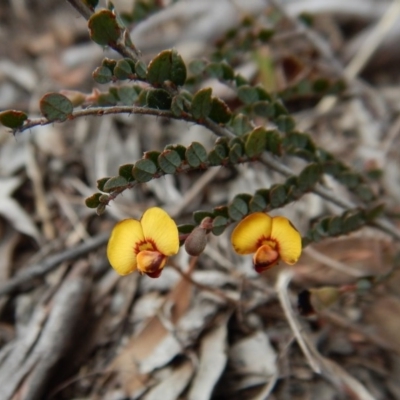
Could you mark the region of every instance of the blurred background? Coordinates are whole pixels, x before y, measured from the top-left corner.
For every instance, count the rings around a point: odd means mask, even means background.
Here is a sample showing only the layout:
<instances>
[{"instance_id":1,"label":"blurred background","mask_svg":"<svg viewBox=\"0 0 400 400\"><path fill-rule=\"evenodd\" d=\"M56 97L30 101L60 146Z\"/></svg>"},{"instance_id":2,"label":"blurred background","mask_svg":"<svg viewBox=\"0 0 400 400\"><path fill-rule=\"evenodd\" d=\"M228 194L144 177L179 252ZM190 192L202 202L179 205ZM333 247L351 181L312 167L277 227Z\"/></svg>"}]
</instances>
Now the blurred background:
<instances>
[{"instance_id":1,"label":"blurred background","mask_svg":"<svg viewBox=\"0 0 400 400\"><path fill-rule=\"evenodd\" d=\"M192 260L182 249L157 280L135 274L121 278L111 269L104 253L110 229L122 218L138 218L146 208L157 205L168 211L178 223L191 222L191 212L227 203L236 195L283 182L285 178L257 163L162 178L123 193L101 217L85 206L84 199L96 191L96 179L117 174L119 165L137 161L145 151L163 149L166 144L199 142L209 149L216 140L212 133L201 126L149 116L109 115L40 126L15 135L0 125L0 399L144 399L148 400L203 399L400 399L400 284L398 246L389 235L368 227L348 236L323 241L306 249L299 263L288 270L282 265L260 276L253 271L251 258L234 255L227 233L210 239L204 254ZM400 194L399 142L400 122L400 1L375 0L218 0L147 1L152 12L139 23L140 1L115 0L115 8L129 23L132 39L146 63L163 49L175 47L187 63L197 58L210 58L227 31L240 27L245 17L254 27L274 30L273 39L236 60L234 68L253 83L282 94L289 88L317 78L346 81L346 94L335 99L304 91L287 97L285 103L300 129L310 134L317 144L369 178L394 224L398 225ZM93 81L92 73L104 57L119 58L118 54L90 42L86 20L66 1L0 0L0 110L23 109L31 118L39 116L39 99L48 91L77 90L89 93L100 86ZM277 212L290 218L303 235L313 219L341 210L313 193ZM330 309L318 309L314 288L336 287L341 295ZM214 79L202 82L234 109L236 103L233 90ZM318 314L303 316L297 307L298 295L308 289ZM351 195L335 182L326 181L337 197L351 200ZM303 164L288 158L287 164L297 171Z\"/></svg>"}]
</instances>

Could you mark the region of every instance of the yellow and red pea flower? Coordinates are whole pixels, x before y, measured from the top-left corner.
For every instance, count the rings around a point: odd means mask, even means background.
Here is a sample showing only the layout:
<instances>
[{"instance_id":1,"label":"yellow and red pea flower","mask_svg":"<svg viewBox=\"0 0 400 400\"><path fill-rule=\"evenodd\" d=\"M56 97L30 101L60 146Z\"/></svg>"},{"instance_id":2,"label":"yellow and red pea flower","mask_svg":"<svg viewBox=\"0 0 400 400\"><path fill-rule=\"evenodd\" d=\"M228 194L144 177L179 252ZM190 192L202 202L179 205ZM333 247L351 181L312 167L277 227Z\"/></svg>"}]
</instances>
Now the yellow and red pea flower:
<instances>
[{"instance_id":1,"label":"yellow and red pea flower","mask_svg":"<svg viewBox=\"0 0 400 400\"><path fill-rule=\"evenodd\" d=\"M110 263L119 275L128 275L136 270L153 278L159 277L166 263L168 257L177 254L179 247L179 235L177 227L173 219L163 210L157 207L153 207L146 210L140 220L130 219L123 220L116 224L111 234L107 248L107 256Z\"/></svg>"},{"instance_id":2,"label":"yellow and red pea flower","mask_svg":"<svg viewBox=\"0 0 400 400\"><path fill-rule=\"evenodd\" d=\"M302 247L302 240L300 234L287 218L281 216L273 217L261 212L257 212L245 217L235 228L232 233L231 240L233 246L236 252L241 255L253 254L253 261L256 271L260 273L273 267L281 260L288 264L292 265L296 263L301 255Z\"/></svg>"}]
</instances>

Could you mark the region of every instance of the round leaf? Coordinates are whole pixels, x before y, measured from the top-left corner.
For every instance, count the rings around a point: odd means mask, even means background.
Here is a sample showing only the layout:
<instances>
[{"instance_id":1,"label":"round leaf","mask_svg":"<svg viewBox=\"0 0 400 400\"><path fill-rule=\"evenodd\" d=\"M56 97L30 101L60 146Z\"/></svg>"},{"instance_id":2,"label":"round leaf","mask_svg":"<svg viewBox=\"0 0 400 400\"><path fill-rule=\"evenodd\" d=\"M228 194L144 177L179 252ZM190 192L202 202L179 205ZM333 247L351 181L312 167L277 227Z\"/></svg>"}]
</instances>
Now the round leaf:
<instances>
[{"instance_id":1,"label":"round leaf","mask_svg":"<svg viewBox=\"0 0 400 400\"><path fill-rule=\"evenodd\" d=\"M0 112L0 123L9 128L13 129L20 128L23 124L26 119L27 119L27 115L23 112L16 110L5 110L7 111Z\"/></svg>"},{"instance_id":2,"label":"round leaf","mask_svg":"<svg viewBox=\"0 0 400 400\"><path fill-rule=\"evenodd\" d=\"M177 168L181 165L182 161L179 155L176 151L172 150L166 150L161 153L158 158L158 162L159 166L164 172L168 174L172 174L175 173Z\"/></svg>"},{"instance_id":3,"label":"round leaf","mask_svg":"<svg viewBox=\"0 0 400 400\"><path fill-rule=\"evenodd\" d=\"M157 171L157 166L151 160L147 159L143 159L136 162L133 168L132 173L133 176L137 181L142 183L147 182L153 179L154 175Z\"/></svg>"},{"instance_id":4,"label":"round leaf","mask_svg":"<svg viewBox=\"0 0 400 400\"><path fill-rule=\"evenodd\" d=\"M218 98L213 98L212 101L211 106L211 110L209 116L210 119L217 123L225 124L225 123L229 122L230 119L232 114L231 111L225 102Z\"/></svg>"},{"instance_id":5,"label":"round leaf","mask_svg":"<svg viewBox=\"0 0 400 400\"><path fill-rule=\"evenodd\" d=\"M205 88L198 91L194 96L191 105L191 112L195 119L203 119L208 117L211 111L212 106L211 101L212 103L211 93L212 95L212 88Z\"/></svg>"},{"instance_id":6,"label":"round leaf","mask_svg":"<svg viewBox=\"0 0 400 400\"><path fill-rule=\"evenodd\" d=\"M58 93L48 93L42 97L39 104L41 113L50 121L63 121L67 119L71 115L73 111L73 105L71 101L65 96Z\"/></svg>"},{"instance_id":7,"label":"round leaf","mask_svg":"<svg viewBox=\"0 0 400 400\"><path fill-rule=\"evenodd\" d=\"M103 46L107 45L111 45L115 43L119 38L121 34L121 29L118 24L115 15L109 10L100 10L91 16L88 22L89 31L91 39L98 44Z\"/></svg>"},{"instance_id":8,"label":"round leaf","mask_svg":"<svg viewBox=\"0 0 400 400\"><path fill-rule=\"evenodd\" d=\"M229 215L232 220L237 221L241 220L244 216L246 216L249 210L247 204L243 199L239 197L235 197L233 201L229 204L228 209Z\"/></svg>"},{"instance_id":9,"label":"round leaf","mask_svg":"<svg viewBox=\"0 0 400 400\"><path fill-rule=\"evenodd\" d=\"M266 148L267 144L267 139L268 133L262 126L253 130L248 136L245 145L245 152L249 158L254 158L260 156Z\"/></svg>"},{"instance_id":10,"label":"round leaf","mask_svg":"<svg viewBox=\"0 0 400 400\"><path fill-rule=\"evenodd\" d=\"M188 163L191 167L197 168L198 167L203 163L207 161L207 153L204 147L204 146L197 142L193 142L186 150L185 154L185 158Z\"/></svg>"},{"instance_id":11,"label":"round leaf","mask_svg":"<svg viewBox=\"0 0 400 400\"><path fill-rule=\"evenodd\" d=\"M88 208L96 208L100 205L100 201L99 199L102 194L100 193L96 193L91 196L85 199L85 203Z\"/></svg>"},{"instance_id":12,"label":"round leaf","mask_svg":"<svg viewBox=\"0 0 400 400\"><path fill-rule=\"evenodd\" d=\"M110 192L117 189L124 187L128 184L128 181L122 176L116 176L109 179L108 180L105 184L103 188L104 191L106 192Z\"/></svg>"},{"instance_id":13,"label":"round leaf","mask_svg":"<svg viewBox=\"0 0 400 400\"><path fill-rule=\"evenodd\" d=\"M92 76L95 81L100 84L104 84L108 83L112 80L113 76L113 72L107 67L103 66L99 66L101 67L98 67L93 71Z\"/></svg>"}]
</instances>

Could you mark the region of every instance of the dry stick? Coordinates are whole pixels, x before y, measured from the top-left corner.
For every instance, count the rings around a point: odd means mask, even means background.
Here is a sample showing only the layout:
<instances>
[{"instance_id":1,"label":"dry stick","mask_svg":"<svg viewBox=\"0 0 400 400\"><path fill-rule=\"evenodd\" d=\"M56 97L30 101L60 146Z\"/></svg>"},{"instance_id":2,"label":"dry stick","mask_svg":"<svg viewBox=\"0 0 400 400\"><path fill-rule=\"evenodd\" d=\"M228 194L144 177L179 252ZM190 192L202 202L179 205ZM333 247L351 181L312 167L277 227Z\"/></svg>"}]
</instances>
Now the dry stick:
<instances>
[{"instance_id":1,"label":"dry stick","mask_svg":"<svg viewBox=\"0 0 400 400\"><path fill-rule=\"evenodd\" d=\"M277 280L276 287L277 294L283 310L294 335L298 344L307 360L314 372L320 374L322 370L318 362L312 354L306 342L301 333L301 329L298 324L295 318L290 302L288 294L288 285L293 275L293 273L289 270L283 270L279 275Z\"/></svg>"},{"instance_id":2,"label":"dry stick","mask_svg":"<svg viewBox=\"0 0 400 400\"><path fill-rule=\"evenodd\" d=\"M25 284L31 280L42 276L50 272L63 262L78 258L98 248L106 243L111 232L106 232L100 234L73 248L50 257L41 262L28 267L18 275L10 279L4 284L0 286L0 296L11 294L22 285Z\"/></svg>"},{"instance_id":3,"label":"dry stick","mask_svg":"<svg viewBox=\"0 0 400 400\"><path fill-rule=\"evenodd\" d=\"M400 0L393 0L393 1L367 38L366 38L363 46L361 46L343 72L345 77L349 80L354 79L365 66L384 38L397 20L400 13ZM334 96L327 96L321 100L317 106L317 111L320 113L325 113L332 109L338 98Z\"/></svg>"}]
</instances>

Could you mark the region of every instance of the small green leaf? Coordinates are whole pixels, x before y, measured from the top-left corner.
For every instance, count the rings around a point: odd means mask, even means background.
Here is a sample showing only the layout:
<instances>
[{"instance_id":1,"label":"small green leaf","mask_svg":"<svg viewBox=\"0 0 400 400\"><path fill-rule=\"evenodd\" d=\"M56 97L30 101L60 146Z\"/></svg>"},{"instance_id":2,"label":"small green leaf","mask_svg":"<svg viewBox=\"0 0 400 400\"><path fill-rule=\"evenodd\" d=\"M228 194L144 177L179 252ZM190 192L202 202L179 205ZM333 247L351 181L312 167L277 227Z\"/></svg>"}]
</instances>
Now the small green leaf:
<instances>
[{"instance_id":1,"label":"small green leaf","mask_svg":"<svg viewBox=\"0 0 400 400\"><path fill-rule=\"evenodd\" d=\"M158 162L158 158L161 153L162 152L156 151L146 151L143 156L144 160L145 159L151 160L159 169Z\"/></svg>"},{"instance_id":2,"label":"small green leaf","mask_svg":"<svg viewBox=\"0 0 400 400\"><path fill-rule=\"evenodd\" d=\"M214 208L213 211L214 216L222 216L227 219L229 218L228 206L218 206Z\"/></svg>"},{"instance_id":3,"label":"small green leaf","mask_svg":"<svg viewBox=\"0 0 400 400\"><path fill-rule=\"evenodd\" d=\"M282 152L281 147L281 139L279 133L275 130L269 130L268 132L267 139L266 150L270 152L275 155L280 156Z\"/></svg>"},{"instance_id":4,"label":"small green leaf","mask_svg":"<svg viewBox=\"0 0 400 400\"><path fill-rule=\"evenodd\" d=\"M124 164L119 167L118 174L122 177L126 179L128 181L132 181L133 179L132 170L134 166L134 164Z\"/></svg>"},{"instance_id":5,"label":"small green leaf","mask_svg":"<svg viewBox=\"0 0 400 400\"><path fill-rule=\"evenodd\" d=\"M273 209L278 208L284 205L285 204L287 199L286 188L284 185L276 184L271 187L269 192L270 196L270 202L271 206Z\"/></svg>"},{"instance_id":6,"label":"small green leaf","mask_svg":"<svg viewBox=\"0 0 400 400\"><path fill-rule=\"evenodd\" d=\"M258 101L252 104L252 109L255 115L265 118L269 119L274 117L275 115L275 109L274 104L268 101Z\"/></svg>"},{"instance_id":7,"label":"small green leaf","mask_svg":"<svg viewBox=\"0 0 400 400\"><path fill-rule=\"evenodd\" d=\"M352 232L358 229L366 223L362 218L362 214L359 210L354 212L350 212L346 215L342 221L342 231L343 233L347 233Z\"/></svg>"},{"instance_id":8,"label":"small green leaf","mask_svg":"<svg viewBox=\"0 0 400 400\"><path fill-rule=\"evenodd\" d=\"M157 166L151 160L145 159L141 159L135 163L132 173L133 176L137 181L142 183L147 182L153 179L157 171Z\"/></svg>"},{"instance_id":9,"label":"small green leaf","mask_svg":"<svg viewBox=\"0 0 400 400\"><path fill-rule=\"evenodd\" d=\"M195 227L194 225L190 224L182 224L177 226L179 234L190 234L192 232Z\"/></svg>"},{"instance_id":10,"label":"small green leaf","mask_svg":"<svg viewBox=\"0 0 400 400\"><path fill-rule=\"evenodd\" d=\"M245 153L243 144L239 143L235 143L234 145L230 147L229 152L229 159L232 164L237 164L243 158L244 154Z\"/></svg>"},{"instance_id":11,"label":"small green leaf","mask_svg":"<svg viewBox=\"0 0 400 400\"><path fill-rule=\"evenodd\" d=\"M252 198L249 203L249 208L252 213L257 212L266 211L267 208L269 204L269 196L270 198L269 190L265 189L259 189L261 190L257 190L255 194Z\"/></svg>"},{"instance_id":12,"label":"small green leaf","mask_svg":"<svg viewBox=\"0 0 400 400\"><path fill-rule=\"evenodd\" d=\"M119 87L118 88L118 96L121 102L125 105L132 105L138 98L141 88L138 86L121 86Z\"/></svg>"},{"instance_id":13,"label":"small green leaf","mask_svg":"<svg viewBox=\"0 0 400 400\"><path fill-rule=\"evenodd\" d=\"M163 89L148 89L146 92L146 105L150 108L164 110L169 110L171 106L172 100L170 93Z\"/></svg>"},{"instance_id":14,"label":"small green leaf","mask_svg":"<svg viewBox=\"0 0 400 400\"><path fill-rule=\"evenodd\" d=\"M238 92L238 96L241 101L245 104L251 105L258 101L259 99L259 94L256 88L252 87L248 85L243 85L239 87Z\"/></svg>"},{"instance_id":15,"label":"small green leaf","mask_svg":"<svg viewBox=\"0 0 400 400\"><path fill-rule=\"evenodd\" d=\"M230 124L234 133L239 136L241 136L248 132L252 129L249 119L246 115L242 114L237 114L233 119Z\"/></svg>"},{"instance_id":16,"label":"small green leaf","mask_svg":"<svg viewBox=\"0 0 400 400\"><path fill-rule=\"evenodd\" d=\"M362 201L367 202L374 200L375 196L373 190L366 184L360 184L355 187L354 192Z\"/></svg>"},{"instance_id":17,"label":"small green leaf","mask_svg":"<svg viewBox=\"0 0 400 400\"><path fill-rule=\"evenodd\" d=\"M73 111L73 106L71 101L65 96L58 93L46 93L40 100L39 106L42 114L50 121L65 121L69 117L70 117Z\"/></svg>"},{"instance_id":18,"label":"small green leaf","mask_svg":"<svg viewBox=\"0 0 400 400\"><path fill-rule=\"evenodd\" d=\"M106 183L110 178L111 177L103 177L105 178L98 179L96 183L97 188L101 191L104 191L104 187Z\"/></svg>"},{"instance_id":19,"label":"small green leaf","mask_svg":"<svg viewBox=\"0 0 400 400\"><path fill-rule=\"evenodd\" d=\"M321 168L319 164L312 163L314 164L310 164L302 170L298 177L298 186L301 191L304 192L311 190L318 182L321 176Z\"/></svg>"},{"instance_id":20,"label":"small green leaf","mask_svg":"<svg viewBox=\"0 0 400 400\"><path fill-rule=\"evenodd\" d=\"M142 61L140 60L136 62L135 67L135 71L137 75L140 79L146 79L147 71L147 67L145 63Z\"/></svg>"},{"instance_id":21,"label":"small green leaf","mask_svg":"<svg viewBox=\"0 0 400 400\"><path fill-rule=\"evenodd\" d=\"M171 110L174 115L179 117L180 116L186 111L185 106L185 99L180 93L172 98L171 106Z\"/></svg>"},{"instance_id":22,"label":"small green leaf","mask_svg":"<svg viewBox=\"0 0 400 400\"><path fill-rule=\"evenodd\" d=\"M217 80L222 80L224 76L224 72L223 67L220 63L215 62L211 62L206 66L205 71L208 75L209 77L219 79Z\"/></svg>"},{"instance_id":23,"label":"small green leaf","mask_svg":"<svg viewBox=\"0 0 400 400\"><path fill-rule=\"evenodd\" d=\"M108 179L103 188L103 191L108 192L108 193L126 186L128 184L128 180L126 179L122 176L116 176L109 179Z\"/></svg>"},{"instance_id":24,"label":"small green leaf","mask_svg":"<svg viewBox=\"0 0 400 400\"><path fill-rule=\"evenodd\" d=\"M209 116L210 119L217 123L225 124L225 123L229 122L230 119L232 114L231 111L225 102L218 98L212 98L211 109Z\"/></svg>"},{"instance_id":25,"label":"small green leaf","mask_svg":"<svg viewBox=\"0 0 400 400\"><path fill-rule=\"evenodd\" d=\"M182 161L182 160L177 152L173 150L165 150L159 155L158 160L158 164L161 169L167 174L172 174L176 172L177 168L181 165Z\"/></svg>"},{"instance_id":26,"label":"small green leaf","mask_svg":"<svg viewBox=\"0 0 400 400\"><path fill-rule=\"evenodd\" d=\"M111 70L113 75L113 73L114 69L116 65L117 61L113 59L105 58L102 61L102 66L107 68Z\"/></svg>"},{"instance_id":27,"label":"small green leaf","mask_svg":"<svg viewBox=\"0 0 400 400\"><path fill-rule=\"evenodd\" d=\"M104 66L99 66L101 67L98 67L93 71L92 76L95 81L96 82L100 84L105 84L111 82L113 78L113 73L109 68Z\"/></svg>"},{"instance_id":28,"label":"small green leaf","mask_svg":"<svg viewBox=\"0 0 400 400\"><path fill-rule=\"evenodd\" d=\"M359 175L355 173L351 172L344 172L336 176L336 178L340 183L344 184L347 188L352 189L353 189L361 183L361 179Z\"/></svg>"},{"instance_id":29,"label":"small green leaf","mask_svg":"<svg viewBox=\"0 0 400 400\"><path fill-rule=\"evenodd\" d=\"M229 204L228 208L229 216L232 220L237 221L241 220L243 217L247 215L249 210L248 208L248 204L241 198L237 196L233 199L233 201Z\"/></svg>"},{"instance_id":30,"label":"small green leaf","mask_svg":"<svg viewBox=\"0 0 400 400\"><path fill-rule=\"evenodd\" d=\"M336 236L341 234L342 230L342 218L339 216L335 216L331 218L330 218L328 226L328 234L331 236Z\"/></svg>"},{"instance_id":31,"label":"small green leaf","mask_svg":"<svg viewBox=\"0 0 400 400\"><path fill-rule=\"evenodd\" d=\"M184 160L185 158L186 151L186 147L182 145L174 145L170 144L170 145L165 146L165 150L173 150L177 152L181 160Z\"/></svg>"},{"instance_id":32,"label":"small green leaf","mask_svg":"<svg viewBox=\"0 0 400 400\"><path fill-rule=\"evenodd\" d=\"M89 31L91 39L96 43L103 46L108 45L112 45L116 43L119 38L121 34L121 30L116 19L116 17L111 11L107 10L100 10L91 16L88 22Z\"/></svg>"},{"instance_id":33,"label":"small green leaf","mask_svg":"<svg viewBox=\"0 0 400 400\"><path fill-rule=\"evenodd\" d=\"M214 147L214 148L208 155L208 162L209 160L211 166L217 166L221 165L223 161L227 156L226 150L224 145L218 144Z\"/></svg>"},{"instance_id":34,"label":"small green leaf","mask_svg":"<svg viewBox=\"0 0 400 400\"><path fill-rule=\"evenodd\" d=\"M194 96L191 105L191 112L195 119L204 119L208 117L211 111L212 105L212 97L211 99L212 89L210 88L205 88L198 91Z\"/></svg>"},{"instance_id":35,"label":"small green leaf","mask_svg":"<svg viewBox=\"0 0 400 400\"><path fill-rule=\"evenodd\" d=\"M23 124L24 122L27 118L27 114L21 111L15 110L5 110L7 111L0 112L0 123L8 128L15 129L20 128Z\"/></svg>"},{"instance_id":36,"label":"small green leaf","mask_svg":"<svg viewBox=\"0 0 400 400\"><path fill-rule=\"evenodd\" d=\"M127 60L123 59L118 61L114 69L114 74L117 79L120 80L132 79L134 71L132 71L132 69L131 65Z\"/></svg>"},{"instance_id":37,"label":"small green leaf","mask_svg":"<svg viewBox=\"0 0 400 400\"><path fill-rule=\"evenodd\" d=\"M91 196L85 199L85 203L88 208L97 208L100 204L100 203L99 199L102 194L103 193L96 193Z\"/></svg>"},{"instance_id":38,"label":"small green leaf","mask_svg":"<svg viewBox=\"0 0 400 400\"><path fill-rule=\"evenodd\" d=\"M366 211L366 215L365 216L367 221L370 222L381 216L385 208L384 204L378 204L378 205Z\"/></svg>"},{"instance_id":39,"label":"small green leaf","mask_svg":"<svg viewBox=\"0 0 400 400\"><path fill-rule=\"evenodd\" d=\"M245 145L245 152L249 158L255 158L261 155L266 148L267 147L268 133L263 127L258 127L251 132L248 136Z\"/></svg>"},{"instance_id":40,"label":"small green leaf","mask_svg":"<svg viewBox=\"0 0 400 400\"><path fill-rule=\"evenodd\" d=\"M155 85L160 85L167 81L172 81L176 86L181 86L185 83L186 77L186 67L181 56L174 50L164 50L155 57L149 64L147 72L147 79L150 84Z\"/></svg>"},{"instance_id":41,"label":"small green leaf","mask_svg":"<svg viewBox=\"0 0 400 400\"><path fill-rule=\"evenodd\" d=\"M185 158L188 164L192 167L197 168L203 163L207 161L207 154L206 150L203 145L197 142L194 142L190 144L186 150L185 154Z\"/></svg>"},{"instance_id":42,"label":"small green leaf","mask_svg":"<svg viewBox=\"0 0 400 400\"><path fill-rule=\"evenodd\" d=\"M217 216L213 219L212 228L212 233L216 236L218 236L222 234L225 230L229 222L230 221L226 218L222 216Z\"/></svg>"},{"instance_id":43,"label":"small green leaf","mask_svg":"<svg viewBox=\"0 0 400 400\"><path fill-rule=\"evenodd\" d=\"M207 65L207 62L203 60L199 59L195 60L193 60L190 62L188 67L190 71L193 75L199 75L203 73Z\"/></svg>"},{"instance_id":44,"label":"small green leaf","mask_svg":"<svg viewBox=\"0 0 400 400\"><path fill-rule=\"evenodd\" d=\"M214 216L212 212L200 210L193 213L193 218L196 224L196 225L200 225L204 218L209 217L213 218Z\"/></svg>"},{"instance_id":45,"label":"small green leaf","mask_svg":"<svg viewBox=\"0 0 400 400\"><path fill-rule=\"evenodd\" d=\"M277 126L280 131L287 133L294 130L295 126L295 123L293 118L289 116L284 115L280 115L275 121Z\"/></svg>"}]
</instances>

